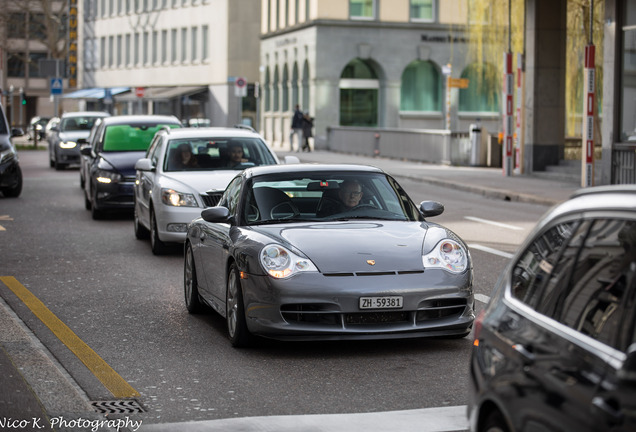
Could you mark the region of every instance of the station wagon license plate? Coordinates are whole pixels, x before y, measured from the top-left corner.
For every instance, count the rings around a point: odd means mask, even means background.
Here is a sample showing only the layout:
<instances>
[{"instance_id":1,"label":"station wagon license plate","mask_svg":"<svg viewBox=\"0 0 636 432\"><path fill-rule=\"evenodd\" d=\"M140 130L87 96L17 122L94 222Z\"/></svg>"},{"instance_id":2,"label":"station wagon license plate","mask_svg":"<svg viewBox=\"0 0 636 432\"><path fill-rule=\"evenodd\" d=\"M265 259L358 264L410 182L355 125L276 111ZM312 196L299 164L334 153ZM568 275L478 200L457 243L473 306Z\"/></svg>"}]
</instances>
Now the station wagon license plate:
<instances>
[{"instance_id":1,"label":"station wagon license plate","mask_svg":"<svg viewBox=\"0 0 636 432\"><path fill-rule=\"evenodd\" d=\"M359 300L359 309L399 309L403 307L403 296L387 296L385 297L361 297Z\"/></svg>"}]
</instances>

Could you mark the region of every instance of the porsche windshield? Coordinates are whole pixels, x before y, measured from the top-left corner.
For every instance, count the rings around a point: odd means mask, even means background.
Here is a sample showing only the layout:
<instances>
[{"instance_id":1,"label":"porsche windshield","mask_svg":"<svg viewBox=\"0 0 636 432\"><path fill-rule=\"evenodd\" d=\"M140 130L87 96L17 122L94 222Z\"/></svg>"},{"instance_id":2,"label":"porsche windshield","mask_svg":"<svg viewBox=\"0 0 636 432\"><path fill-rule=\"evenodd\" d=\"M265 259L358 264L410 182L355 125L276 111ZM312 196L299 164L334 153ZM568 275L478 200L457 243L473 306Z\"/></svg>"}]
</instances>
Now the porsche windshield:
<instances>
[{"instance_id":1,"label":"porsche windshield","mask_svg":"<svg viewBox=\"0 0 636 432\"><path fill-rule=\"evenodd\" d=\"M315 174L301 173L294 175L274 175L258 178L253 181L246 192L246 204L244 208L244 216L247 224L262 224L286 221L326 221L360 219L416 221L422 220L420 213L404 191L392 178L380 173L356 172L352 173Z\"/></svg>"}]
</instances>

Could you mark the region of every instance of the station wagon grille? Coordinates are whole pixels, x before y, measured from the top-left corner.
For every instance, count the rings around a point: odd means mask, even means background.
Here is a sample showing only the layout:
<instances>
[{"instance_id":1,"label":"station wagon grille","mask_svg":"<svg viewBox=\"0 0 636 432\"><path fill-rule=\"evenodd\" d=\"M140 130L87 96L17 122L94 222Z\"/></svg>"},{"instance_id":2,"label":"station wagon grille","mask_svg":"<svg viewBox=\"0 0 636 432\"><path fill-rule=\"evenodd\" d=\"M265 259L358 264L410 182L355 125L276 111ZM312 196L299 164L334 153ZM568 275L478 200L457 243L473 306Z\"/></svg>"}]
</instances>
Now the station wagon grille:
<instances>
[{"instance_id":1,"label":"station wagon grille","mask_svg":"<svg viewBox=\"0 0 636 432\"><path fill-rule=\"evenodd\" d=\"M201 194L201 198L203 202L205 207L212 207L217 205L220 200L222 196L222 192L210 192L205 194Z\"/></svg>"},{"instance_id":2,"label":"station wagon grille","mask_svg":"<svg viewBox=\"0 0 636 432\"><path fill-rule=\"evenodd\" d=\"M350 313L342 313L334 304L287 304L281 306L281 315L288 323L314 325L321 325L340 328L368 326L383 324L406 324L411 323L415 325L433 322L433 321L455 317L459 318L464 312L467 306L466 299L439 299L423 301L417 310L411 311L400 310L374 311Z\"/></svg>"}]
</instances>

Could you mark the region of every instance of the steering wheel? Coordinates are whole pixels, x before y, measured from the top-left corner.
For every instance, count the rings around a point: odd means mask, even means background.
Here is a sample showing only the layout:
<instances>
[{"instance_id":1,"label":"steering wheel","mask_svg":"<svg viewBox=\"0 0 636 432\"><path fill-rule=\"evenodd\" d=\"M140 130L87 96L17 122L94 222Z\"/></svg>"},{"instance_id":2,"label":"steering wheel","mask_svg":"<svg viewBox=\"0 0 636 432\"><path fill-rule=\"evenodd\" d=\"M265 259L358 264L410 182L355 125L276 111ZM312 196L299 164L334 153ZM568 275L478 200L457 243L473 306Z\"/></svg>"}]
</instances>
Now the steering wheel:
<instances>
[{"instance_id":1,"label":"steering wheel","mask_svg":"<svg viewBox=\"0 0 636 432\"><path fill-rule=\"evenodd\" d=\"M289 202L282 202L273 206L270 212L270 219L280 219L282 220L287 219L291 219L300 215L300 213L298 209L293 203ZM280 210L280 209L285 207L286 205L290 211L291 209L291 214L288 215L289 211L285 212ZM279 213L286 214L286 216L275 216L275 213Z\"/></svg>"},{"instance_id":2,"label":"steering wheel","mask_svg":"<svg viewBox=\"0 0 636 432\"><path fill-rule=\"evenodd\" d=\"M365 208L370 208L377 209L377 207L375 205L371 204L360 204L350 209L353 210L357 210Z\"/></svg>"}]
</instances>

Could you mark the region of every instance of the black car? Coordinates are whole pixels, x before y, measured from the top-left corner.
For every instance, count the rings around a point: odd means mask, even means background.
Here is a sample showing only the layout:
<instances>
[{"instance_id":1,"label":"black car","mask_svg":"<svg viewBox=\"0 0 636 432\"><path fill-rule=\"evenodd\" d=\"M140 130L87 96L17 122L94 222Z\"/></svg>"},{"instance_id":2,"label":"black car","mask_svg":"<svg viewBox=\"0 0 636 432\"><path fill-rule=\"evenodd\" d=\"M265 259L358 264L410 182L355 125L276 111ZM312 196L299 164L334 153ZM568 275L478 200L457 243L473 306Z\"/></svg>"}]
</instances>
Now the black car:
<instances>
[{"instance_id":1,"label":"black car","mask_svg":"<svg viewBox=\"0 0 636 432\"><path fill-rule=\"evenodd\" d=\"M520 248L500 278L487 306L475 322L475 338L470 367L471 388L468 409L471 431L564 431L636 431L636 185L589 188L577 193L569 200L548 212Z\"/></svg>"},{"instance_id":2,"label":"black car","mask_svg":"<svg viewBox=\"0 0 636 432\"><path fill-rule=\"evenodd\" d=\"M19 159L16 151L11 141L11 137L23 135L22 129L12 129L10 133L7 120L5 116L3 107L0 104L0 191L6 197L18 197L22 190L22 175L19 163Z\"/></svg>"},{"instance_id":3,"label":"black car","mask_svg":"<svg viewBox=\"0 0 636 432\"><path fill-rule=\"evenodd\" d=\"M82 147L81 154L86 157L87 172L84 183L85 201L86 209L91 210L93 219L100 219L106 210L132 210L134 206L134 185L136 172L134 167L137 160L144 156L156 132L166 127L173 128L181 127L179 120L173 116L153 115L110 116L103 118L91 135L91 141L88 146Z\"/></svg>"}]
</instances>

